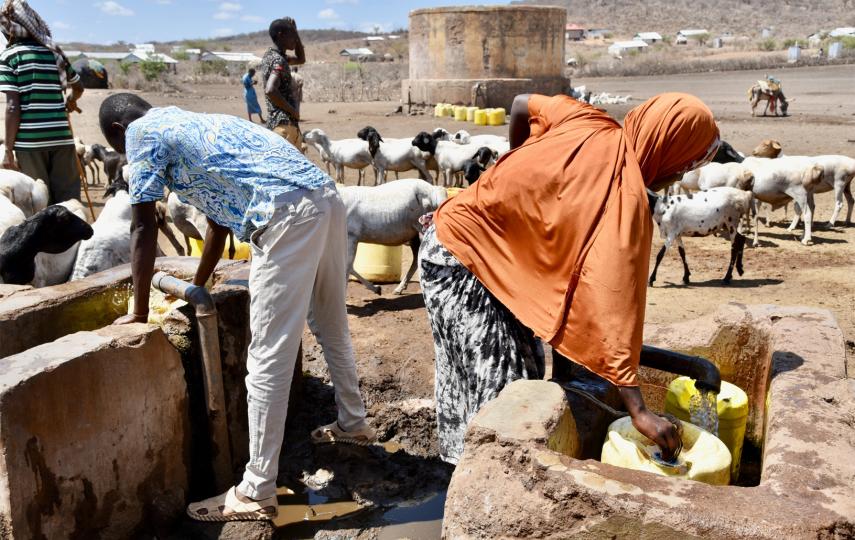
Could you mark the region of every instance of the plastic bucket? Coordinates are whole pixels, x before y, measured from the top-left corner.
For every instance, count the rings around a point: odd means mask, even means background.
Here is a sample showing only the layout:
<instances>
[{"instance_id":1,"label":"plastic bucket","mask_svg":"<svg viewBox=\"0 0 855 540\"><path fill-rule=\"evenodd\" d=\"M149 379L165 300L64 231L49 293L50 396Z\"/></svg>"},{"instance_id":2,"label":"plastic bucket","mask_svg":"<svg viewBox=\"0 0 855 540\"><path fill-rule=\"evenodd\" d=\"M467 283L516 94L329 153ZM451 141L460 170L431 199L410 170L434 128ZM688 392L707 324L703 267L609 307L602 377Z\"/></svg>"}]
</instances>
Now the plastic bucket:
<instances>
[{"instance_id":1,"label":"plastic bucket","mask_svg":"<svg viewBox=\"0 0 855 540\"><path fill-rule=\"evenodd\" d=\"M359 243L354 261L354 270L368 280L375 283L398 283L401 279L402 253L402 246L389 246L365 243Z\"/></svg>"}]
</instances>

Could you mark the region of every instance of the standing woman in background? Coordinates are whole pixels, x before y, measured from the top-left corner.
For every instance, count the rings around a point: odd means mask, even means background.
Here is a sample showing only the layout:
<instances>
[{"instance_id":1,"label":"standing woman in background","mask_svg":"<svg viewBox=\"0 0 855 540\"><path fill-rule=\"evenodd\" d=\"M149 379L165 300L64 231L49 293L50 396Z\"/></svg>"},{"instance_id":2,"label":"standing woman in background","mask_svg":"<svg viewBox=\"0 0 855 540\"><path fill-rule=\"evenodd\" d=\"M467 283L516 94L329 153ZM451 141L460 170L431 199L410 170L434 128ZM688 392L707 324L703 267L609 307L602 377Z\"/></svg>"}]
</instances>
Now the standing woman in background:
<instances>
[{"instance_id":1,"label":"standing woman in background","mask_svg":"<svg viewBox=\"0 0 855 540\"><path fill-rule=\"evenodd\" d=\"M254 88L256 81L254 78L256 71L254 68L249 68L247 72L242 78L242 82L244 89L244 95L247 106L248 118L251 123L252 121L252 115L256 113L259 117L261 125L267 123L263 116L256 92Z\"/></svg>"}]
</instances>

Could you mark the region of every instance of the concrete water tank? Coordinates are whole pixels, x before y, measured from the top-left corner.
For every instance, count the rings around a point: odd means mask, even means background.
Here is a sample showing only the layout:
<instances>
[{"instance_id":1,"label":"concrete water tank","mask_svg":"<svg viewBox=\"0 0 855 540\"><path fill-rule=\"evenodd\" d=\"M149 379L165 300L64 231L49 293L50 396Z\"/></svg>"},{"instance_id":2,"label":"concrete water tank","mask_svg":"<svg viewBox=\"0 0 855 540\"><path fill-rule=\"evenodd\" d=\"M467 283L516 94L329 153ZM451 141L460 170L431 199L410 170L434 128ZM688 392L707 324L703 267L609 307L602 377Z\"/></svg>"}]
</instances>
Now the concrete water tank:
<instances>
[{"instance_id":1,"label":"concrete water tank","mask_svg":"<svg viewBox=\"0 0 855 540\"><path fill-rule=\"evenodd\" d=\"M405 101L432 104L442 102L487 107L510 107L514 96L521 93L541 93L549 95L565 92L570 82L563 76L565 40L566 9L556 7L524 6L465 6L414 10L410 14L409 79L403 82L403 97Z\"/></svg>"}]
</instances>

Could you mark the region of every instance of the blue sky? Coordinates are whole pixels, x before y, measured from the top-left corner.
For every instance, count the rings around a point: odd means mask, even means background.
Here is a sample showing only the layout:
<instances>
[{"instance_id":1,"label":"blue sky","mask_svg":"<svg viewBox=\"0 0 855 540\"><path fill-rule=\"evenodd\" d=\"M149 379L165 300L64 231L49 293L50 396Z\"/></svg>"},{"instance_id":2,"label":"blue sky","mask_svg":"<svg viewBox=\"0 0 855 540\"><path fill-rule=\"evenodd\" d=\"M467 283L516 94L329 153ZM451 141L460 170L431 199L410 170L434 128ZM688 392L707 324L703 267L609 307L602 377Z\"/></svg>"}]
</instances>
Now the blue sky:
<instances>
[{"instance_id":1,"label":"blue sky","mask_svg":"<svg viewBox=\"0 0 855 540\"><path fill-rule=\"evenodd\" d=\"M272 19L286 15L294 17L301 28L337 28L370 31L376 26L385 31L406 26L410 9L467 3L460 0L313 0L279 2L267 0L29 0L30 5L37 10L50 25L57 41L83 41L95 43L165 41L182 39L215 37L265 29ZM508 1L488 1L484 3L502 4Z\"/></svg>"}]
</instances>

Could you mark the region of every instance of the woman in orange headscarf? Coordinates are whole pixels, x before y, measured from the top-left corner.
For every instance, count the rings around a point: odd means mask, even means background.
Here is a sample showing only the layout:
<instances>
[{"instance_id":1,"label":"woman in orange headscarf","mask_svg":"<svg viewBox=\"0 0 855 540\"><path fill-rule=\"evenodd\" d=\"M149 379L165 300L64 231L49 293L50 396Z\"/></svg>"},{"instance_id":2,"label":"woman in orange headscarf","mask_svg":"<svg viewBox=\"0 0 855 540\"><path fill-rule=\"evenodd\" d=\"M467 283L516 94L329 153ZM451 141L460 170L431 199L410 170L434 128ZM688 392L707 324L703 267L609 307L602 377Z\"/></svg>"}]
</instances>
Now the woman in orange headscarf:
<instances>
[{"instance_id":1,"label":"woman in orange headscarf","mask_svg":"<svg viewBox=\"0 0 855 540\"><path fill-rule=\"evenodd\" d=\"M439 208L426 234L420 255L422 287L433 331L436 353L436 396L441 456L455 463L462 452L466 424L484 403L495 397L505 385L519 378L543 378L544 372L543 350L536 338L548 342L556 351L618 386L636 428L660 446L667 460L680 444L673 424L646 409L637 382L646 296L646 283L653 226L645 188L658 190L711 159L719 146L718 131L711 112L697 97L674 93L655 97L627 114L624 129L604 112L565 96L518 95L512 109L510 131L511 151L471 187Z\"/></svg>"}]
</instances>

